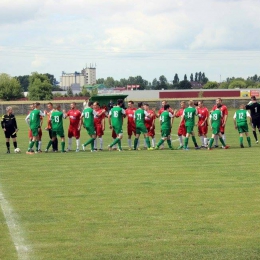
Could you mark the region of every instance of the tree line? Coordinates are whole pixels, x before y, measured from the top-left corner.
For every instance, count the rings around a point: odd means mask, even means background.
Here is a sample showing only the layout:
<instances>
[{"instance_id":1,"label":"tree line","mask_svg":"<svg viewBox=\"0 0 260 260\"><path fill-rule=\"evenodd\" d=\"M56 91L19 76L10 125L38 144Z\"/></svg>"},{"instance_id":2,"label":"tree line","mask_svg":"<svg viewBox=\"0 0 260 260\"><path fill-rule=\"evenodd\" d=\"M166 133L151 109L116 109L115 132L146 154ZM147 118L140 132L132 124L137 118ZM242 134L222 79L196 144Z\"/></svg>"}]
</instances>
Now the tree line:
<instances>
[{"instance_id":1,"label":"tree line","mask_svg":"<svg viewBox=\"0 0 260 260\"><path fill-rule=\"evenodd\" d=\"M116 80L112 77L103 78L97 79L97 84L104 84L107 88L118 87L125 87L128 85L139 85L141 90L145 89L149 90L154 89L154 90L171 89L190 89L194 88L211 89L233 89L256 88L260 88L260 76L256 75L245 78L247 79L231 77L220 83L215 81L209 81L204 72L196 72L195 74L191 73L188 80L186 73L181 81L177 73L174 76L172 81L168 81L166 77L162 74L158 79L154 78L152 82L147 81L140 76L132 77L132 76L127 79L123 78L119 80ZM51 100L53 97L52 91L57 90L62 90L57 86L57 82L54 76L48 73L42 74L34 71L31 75L27 75L15 77L11 77L10 75L4 73L0 74L0 99L5 100L15 100L23 97L23 92L28 91L28 98L31 100ZM77 94L79 96L89 96L97 94L94 89L93 93L88 92L84 87L81 93ZM73 93L69 87L66 96L73 96ZM54 96L59 96L62 94L59 93Z\"/></svg>"}]
</instances>

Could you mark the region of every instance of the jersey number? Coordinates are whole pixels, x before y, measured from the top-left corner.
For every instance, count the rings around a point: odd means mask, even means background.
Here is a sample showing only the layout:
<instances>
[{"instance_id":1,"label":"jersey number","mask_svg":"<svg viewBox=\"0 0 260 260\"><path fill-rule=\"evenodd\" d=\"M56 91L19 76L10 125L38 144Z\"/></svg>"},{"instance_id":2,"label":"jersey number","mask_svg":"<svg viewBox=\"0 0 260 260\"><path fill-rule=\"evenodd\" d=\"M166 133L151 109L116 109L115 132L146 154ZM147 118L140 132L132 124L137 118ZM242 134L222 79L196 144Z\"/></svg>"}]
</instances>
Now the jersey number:
<instances>
[{"instance_id":1,"label":"jersey number","mask_svg":"<svg viewBox=\"0 0 260 260\"><path fill-rule=\"evenodd\" d=\"M89 118L89 112L86 112L85 114L85 118Z\"/></svg>"},{"instance_id":2,"label":"jersey number","mask_svg":"<svg viewBox=\"0 0 260 260\"><path fill-rule=\"evenodd\" d=\"M118 116L118 111L113 111L113 117L117 118Z\"/></svg>"},{"instance_id":3,"label":"jersey number","mask_svg":"<svg viewBox=\"0 0 260 260\"><path fill-rule=\"evenodd\" d=\"M59 116L54 116L54 121L55 123L59 123Z\"/></svg>"},{"instance_id":4,"label":"jersey number","mask_svg":"<svg viewBox=\"0 0 260 260\"><path fill-rule=\"evenodd\" d=\"M192 118L192 112L187 112L187 118Z\"/></svg>"},{"instance_id":5,"label":"jersey number","mask_svg":"<svg viewBox=\"0 0 260 260\"><path fill-rule=\"evenodd\" d=\"M141 120L141 116L142 118L141 114L136 114L137 116L137 120Z\"/></svg>"},{"instance_id":6,"label":"jersey number","mask_svg":"<svg viewBox=\"0 0 260 260\"><path fill-rule=\"evenodd\" d=\"M239 113L239 115L238 113L239 119L243 119L243 113Z\"/></svg>"},{"instance_id":7,"label":"jersey number","mask_svg":"<svg viewBox=\"0 0 260 260\"><path fill-rule=\"evenodd\" d=\"M218 119L218 115L217 114L213 114L213 120L217 120Z\"/></svg>"}]
</instances>

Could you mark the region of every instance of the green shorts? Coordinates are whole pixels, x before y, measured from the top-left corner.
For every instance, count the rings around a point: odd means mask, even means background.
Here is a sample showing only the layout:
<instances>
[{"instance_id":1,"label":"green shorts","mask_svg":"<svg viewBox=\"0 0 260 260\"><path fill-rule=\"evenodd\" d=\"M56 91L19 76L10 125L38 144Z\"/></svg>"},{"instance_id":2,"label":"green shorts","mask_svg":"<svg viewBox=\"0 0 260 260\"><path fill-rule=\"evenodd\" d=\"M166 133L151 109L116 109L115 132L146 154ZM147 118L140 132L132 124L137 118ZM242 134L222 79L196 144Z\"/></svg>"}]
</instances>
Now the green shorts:
<instances>
[{"instance_id":1,"label":"green shorts","mask_svg":"<svg viewBox=\"0 0 260 260\"><path fill-rule=\"evenodd\" d=\"M242 124L244 125L238 125L237 128L239 133L244 133L248 132L248 125L246 124Z\"/></svg>"},{"instance_id":2,"label":"green shorts","mask_svg":"<svg viewBox=\"0 0 260 260\"><path fill-rule=\"evenodd\" d=\"M220 126L214 127L212 125L212 132L215 136L216 135L220 133Z\"/></svg>"},{"instance_id":3,"label":"green shorts","mask_svg":"<svg viewBox=\"0 0 260 260\"><path fill-rule=\"evenodd\" d=\"M88 133L90 136L95 135L96 135L96 133L95 128L91 126L92 127L86 127L86 129Z\"/></svg>"},{"instance_id":4,"label":"green shorts","mask_svg":"<svg viewBox=\"0 0 260 260\"><path fill-rule=\"evenodd\" d=\"M186 130L186 133L190 134L194 132L193 131L194 126L185 126Z\"/></svg>"},{"instance_id":5,"label":"green shorts","mask_svg":"<svg viewBox=\"0 0 260 260\"><path fill-rule=\"evenodd\" d=\"M64 135L64 130L58 130L56 131L52 130L52 137L57 137L58 136L62 138L66 135Z\"/></svg>"},{"instance_id":6,"label":"green shorts","mask_svg":"<svg viewBox=\"0 0 260 260\"><path fill-rule=\"evenodd\" d=\"M165 130L161 130L161 135L162 137L166 137L170 136L171 132L171 129L163 129Z\"/></svg>"},{"instance_id":7,"label":"green shorts","mask_svg":"<svg viewBox=\"0 0 260 260\"><path fill-rule=\"evenodd\" d=\"M31 129L32 133L32 136L35 137L39 135L39 133L38 128L33 128Z\"/></svg>"},{"instance_id":8,"label":"green shorts","mask_svg":"<svg viewBox=\"0 0 260 260\"><path fill-rule=\"evenodd\" d=\"M140 135L141 133L145 134L149 132L148 131L146 127L145 128L145 124L144 126L136 126L136 134Z\"/></svg>"},{"instance_id":9,"label":"green shorts","mask_svg":"<svg viewBox=\"0 0 260 260\"><path fill-rule=\"evenodd\" d=\"M118 135L123 134L122 126L116 127L117 126L113 126L113 128L114 132Z\"/></svg>"}]
</instances>

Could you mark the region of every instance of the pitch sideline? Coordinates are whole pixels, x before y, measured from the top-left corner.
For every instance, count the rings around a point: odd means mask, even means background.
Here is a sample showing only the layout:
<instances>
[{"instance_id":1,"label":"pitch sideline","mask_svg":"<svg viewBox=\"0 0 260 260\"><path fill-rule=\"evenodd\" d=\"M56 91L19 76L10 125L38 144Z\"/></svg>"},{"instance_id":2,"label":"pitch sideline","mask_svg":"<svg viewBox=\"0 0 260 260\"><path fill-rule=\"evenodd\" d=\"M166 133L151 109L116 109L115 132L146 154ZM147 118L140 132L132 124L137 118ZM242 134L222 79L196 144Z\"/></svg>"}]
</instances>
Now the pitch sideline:
<instances>
[{"instance_id":1,"label":"pitch sideline","mask_svg":"<svg viewBox=\"0 0 260 260\"><path fill-rule=\"evenodd\" d=\"M12 208L9 203L5 198L3 193L2 190L1 183L0 185L0 205L7 224L11 237L16 249L18 257L19 260L25 260L30 259L29 256L29 247L26 245L22 230L19 224L15 218L15 214Z\"/></svg>"}]
</instances>

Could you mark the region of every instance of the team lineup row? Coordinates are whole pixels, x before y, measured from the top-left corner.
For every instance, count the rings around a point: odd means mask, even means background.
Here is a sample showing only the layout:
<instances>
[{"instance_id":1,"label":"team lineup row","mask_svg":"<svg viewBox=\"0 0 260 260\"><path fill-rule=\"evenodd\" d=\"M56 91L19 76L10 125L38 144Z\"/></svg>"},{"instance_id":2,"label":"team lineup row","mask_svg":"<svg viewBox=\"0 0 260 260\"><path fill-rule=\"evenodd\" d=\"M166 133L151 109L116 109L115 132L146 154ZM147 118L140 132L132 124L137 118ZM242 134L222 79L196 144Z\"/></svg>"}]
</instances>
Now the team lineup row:
<instances>
[{"instance_id":1,"label":"team lineup row","mask_svg":"<svg viewBox=\"0 0 260 260\"><path fill-rule=\"evenodd\" d=\"M228 115L228 109L222 102L221 98L218 98L215 104L210 112L203 104L203 101L196 102L188 101L188 107L182 100L179 110L174 110L168 105L166 101L162 101L161 109L157 112L153 109L150 109L148 104L141 102L138 103L138 108L134 108L134 101L129 101L127 110L122 108L124 101L119 99L116 106L113 107L108 111L101 109L98 102L89 102L88 106L82 112L77 109L75 103L71 103L69 112L61 111L61 106L50 103L47 104L48 111L41 112L40 107L40 103L35 103L31 105L31 110L25 119L29 127L29 136L30 140L27 154L32 154L41 152L41 139L42 133L41 128L45 115L47 118L47 125L46 130L48 130L50 139L44 152L48 152L51 146L54 152L58 151L58 142L57 137L61 137L61 152L70 151L72 146L72 137L76 137L76 152L80 152L80 133L82 126L86 129L90 137L82 146L83 151L89 145L92 152L97 150L103 150L103 138L105 127L105 118L108 117L109 127L112 131L113 142L108 147L109 150L116 149L122 151L121 141L123 136L123 124L124 118L127 118L127 126L128 144L129 150L139 150L139 138L142 133L145 139L145 145L148 150L158 149L163 146L165 141L172 150L171 131L174 118L180 117L178 129L179 147L176 149L181 149L188 150L188 144L190 136L196 149L205 148L212 149L213 143L215 139L214 147L218 147L218 140L222 143L222 148L226 149L230 147L225 142L225 127ZM235 127L238 131L240 136L240 147L244 148L243 139L243 134L245 134L249 147L251 146L251 140L248 133L248 124L247 119L249 118L253 128L253 133L257 143L256 128L260 129L260 105L253 96L247 105L240 105L240 109L236 111L233 117ZM7 107L6 114L2 116L1 126L5 134L6 140L7 153L10 153L10 138L12 138L14 147L18 152L16 134L18 130L16 120L11 107ZM68 147L65 151L65 138L63 124L63 119L69 117L68 140ZM161 138L157 144L155 142L155 121L158 117L160 121ZM194 130L196 124L198 127L198 133L201 140L201 147L197 143ZM207 138L208 130L209 126L212 131L212 135L210 139ZM134 143L133 148L131 138L134 134ZM195 124L195 116L198 116L198 122ZM97 146L97 140L99 140L99 149Z\"/></svg>"}]
</instances>

